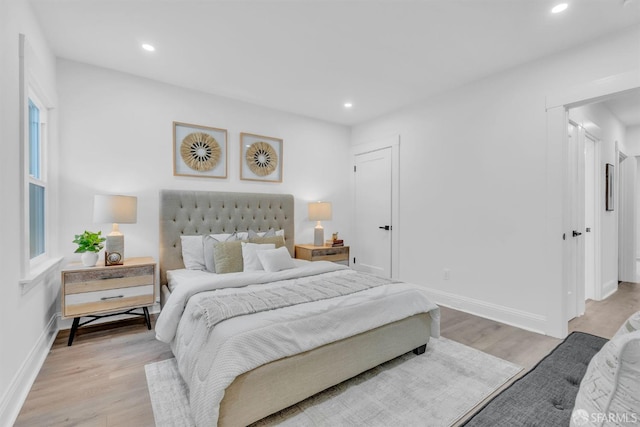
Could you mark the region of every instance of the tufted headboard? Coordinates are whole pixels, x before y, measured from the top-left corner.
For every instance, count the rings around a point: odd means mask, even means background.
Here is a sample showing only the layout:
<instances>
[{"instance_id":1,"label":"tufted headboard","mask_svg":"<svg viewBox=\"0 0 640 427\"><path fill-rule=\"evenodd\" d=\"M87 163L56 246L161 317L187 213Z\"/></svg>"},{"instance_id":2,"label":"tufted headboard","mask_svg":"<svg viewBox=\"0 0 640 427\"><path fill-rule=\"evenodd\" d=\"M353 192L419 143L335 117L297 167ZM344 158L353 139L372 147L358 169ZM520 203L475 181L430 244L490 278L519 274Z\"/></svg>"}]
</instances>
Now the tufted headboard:
<instances>
[{"instance_id":1,"label":"tufted headboard","mask_svg":"<svg viewBox=\"0 0 640 427\"><path fill-rule=\"evenodd\" d=\"M180 235L203 235L253 230L258 232L267 231L271 228L284 230L285 243L290 253L294 257L294 200L292 195L278 194L168 190L160 190L160 216L159 220L160 234L159 260L160 270L160 287L167 283L166 270L184 268Z\"/></svg>"}]
</instances>

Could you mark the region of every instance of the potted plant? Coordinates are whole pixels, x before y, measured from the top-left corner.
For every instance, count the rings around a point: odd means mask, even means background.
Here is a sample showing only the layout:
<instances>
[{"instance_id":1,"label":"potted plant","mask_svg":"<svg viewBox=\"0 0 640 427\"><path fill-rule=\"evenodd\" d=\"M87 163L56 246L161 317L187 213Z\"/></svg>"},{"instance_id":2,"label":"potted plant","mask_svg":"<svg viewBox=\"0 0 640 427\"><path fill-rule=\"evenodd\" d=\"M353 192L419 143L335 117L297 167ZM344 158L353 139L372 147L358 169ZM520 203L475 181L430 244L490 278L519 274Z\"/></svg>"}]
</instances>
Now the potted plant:
<instances>
[{"instance_id":1,"label":"potted plant","mask_svg":"<svg viewBox=\"0 0 640 427\"><path fill-rule=\"evenodd\" d=\"M82 257L81 257L83 265L89 267L96 265L98 258L98 254L104 246L103 243L107 238L101 237L101 231L96 233L88 231L84 231L81 235L75 235L73 242L77 244L78 246L74 253L82 253Z\"/></svg>"}]
</instances>

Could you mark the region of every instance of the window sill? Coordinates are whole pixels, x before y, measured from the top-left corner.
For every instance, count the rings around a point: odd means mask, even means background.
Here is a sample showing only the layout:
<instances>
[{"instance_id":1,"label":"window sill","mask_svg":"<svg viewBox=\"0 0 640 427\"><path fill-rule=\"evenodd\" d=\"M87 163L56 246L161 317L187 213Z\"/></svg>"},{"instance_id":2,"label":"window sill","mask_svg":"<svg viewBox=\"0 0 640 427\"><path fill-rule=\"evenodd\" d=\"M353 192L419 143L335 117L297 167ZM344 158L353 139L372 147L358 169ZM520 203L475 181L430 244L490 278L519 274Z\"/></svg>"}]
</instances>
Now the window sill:
<instances>
[{"instance_id":1,"label":"window sill","mask_svg":"<svg viewBox=\"0 0 640 427\"><path fill-rule=\"evenodd\" d=\"M51 272L58 269L59 266L64 258L62 257L54 257L56 258L51 258L41 263L36 267L30 271L28 275L19 281L23 295L24 295L40 284L46 281Z\"/></svg>"}]
</instances>

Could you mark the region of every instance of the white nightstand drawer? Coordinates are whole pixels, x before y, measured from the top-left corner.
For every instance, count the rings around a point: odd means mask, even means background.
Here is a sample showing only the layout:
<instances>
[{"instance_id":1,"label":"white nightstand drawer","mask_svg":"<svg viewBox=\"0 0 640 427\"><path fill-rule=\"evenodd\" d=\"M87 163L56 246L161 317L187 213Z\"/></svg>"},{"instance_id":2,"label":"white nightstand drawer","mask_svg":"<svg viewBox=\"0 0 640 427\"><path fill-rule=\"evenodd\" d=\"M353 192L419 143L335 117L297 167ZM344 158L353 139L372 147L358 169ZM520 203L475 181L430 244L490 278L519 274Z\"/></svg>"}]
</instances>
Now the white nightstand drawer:
<instances>
[{"instance_id":1,"label":"white nightstand drawer","mask_svg":"<svg viewBox=\"0 0 640 427\"><path fill-rule=\"evenodd\" d=\"M65 295L65 316L78 316L84 314L116 310L125 307L150 305L154 303L154 285L149 285L129 287L99 291Z\"/></svg>"}]
</instances>

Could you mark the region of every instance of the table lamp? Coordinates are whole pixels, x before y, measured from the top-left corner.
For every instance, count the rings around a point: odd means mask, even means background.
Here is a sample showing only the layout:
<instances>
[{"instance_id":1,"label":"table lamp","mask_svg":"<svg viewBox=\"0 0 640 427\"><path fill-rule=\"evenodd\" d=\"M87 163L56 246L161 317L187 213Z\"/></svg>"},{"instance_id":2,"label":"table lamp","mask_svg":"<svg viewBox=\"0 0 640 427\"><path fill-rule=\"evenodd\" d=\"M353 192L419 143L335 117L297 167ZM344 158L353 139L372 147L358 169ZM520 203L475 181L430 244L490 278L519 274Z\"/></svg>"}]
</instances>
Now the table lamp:
<instances>
[{"instance_id":1,"label":"table lamp","mask_svg":"<svg viewBox=\"0 0 640 427\"><path fill-rule=\"evenodd\" d=\"M119 265L123 264L124 258L124 236L119 230L119 224L126 223L136 223L137 219L137 198L133 196L111 195L94 195L94 223L113 223L112 230L106 237L105 248L105 265Z\"/></svg>"},{"instance_id":2,"label":"table lamp","mask_svg":"<svg viewBox=\"0 0 640 427\"><path fill-rule=\"evenodd\" d=\"M314 202L308 204L308 212L309 220L314 221L318 221L314 230L314 246L324 246L324 230L321 224L322 220L332 220L332 206L330 202Z\"/></svg>"}]
</instances>

